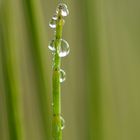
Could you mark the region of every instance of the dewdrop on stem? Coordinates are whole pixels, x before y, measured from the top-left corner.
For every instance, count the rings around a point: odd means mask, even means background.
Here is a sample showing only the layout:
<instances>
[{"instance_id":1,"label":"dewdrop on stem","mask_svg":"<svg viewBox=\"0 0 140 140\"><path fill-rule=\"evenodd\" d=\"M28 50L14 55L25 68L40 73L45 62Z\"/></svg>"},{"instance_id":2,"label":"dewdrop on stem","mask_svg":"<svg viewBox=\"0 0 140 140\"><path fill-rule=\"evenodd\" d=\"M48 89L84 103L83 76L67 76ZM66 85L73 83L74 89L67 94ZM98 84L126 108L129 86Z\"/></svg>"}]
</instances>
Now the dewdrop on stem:
<instances>
[{"instance_id":1,"label":"dewdrop on stem","mask_svg":"<svg viewBox=\"0 0 140 140\"><path fill-rule=\"evenodd\" d=\"M60 69L60 83L64 82L66 78L66 74L64 70Z\"/></svg>"},{"instance_id":2,"label":"dewdrop on stem","mask_svg":"<svg viewBox=\"0 0 140 140\"><path fill-rule=\"evenodd\" d=\"M56 12L58 15L59 11L61 15L64 16L68 16L69 12L69 11L66 4L62 3L59 3L57 7Z\"/></svg>"},{"instance_id":3,"label":"dewdrop on stem","mask_svg":"<svg viewBox=\"0 0 140 140\"><path fill-rule=\"evenodd\" d=\"M52 18L49 23L49 26L52 28L56 28L56 20L55 20Z\"/></svg>"},{"instance_id":4,"label":"dewdrop on stem","mask_svg":"<svg viewBox=\"0 0 140 140\"><path fill-rule=\"evenodd\" d=\"M55 50L55 40L54 39L52 40L51 41L48 46L48 47L53 53Z\"/></svg>"},{"instance_id":5,"label":"dewdrop on stem","mask_svg":"<svg viewBox=\"0 0 140 140\"><path fill-rule=\"evenodd\" d=\"M70 50L68 42L63 39L61 39L61 44L59 52L59 56L62 57L64 57L68 55L70 51Z\"/></svg>"},{"instance_id":6,"label":"dewdrop on stem","mask_svg":"<svg viewBox=\"0 0 140 140\"><path fill-rule=\"evenodd\" d=\"M63 117L61 116L60 115L61 125L61 129L62 131L65 127L65 121Z\"/></svg>"},{"instance_id":7,"label":"dewdrop on stem","mask_svg":"<svg viewBox=\"0 0 140 140\"><path fill-rule=\"evenodd\" d=\"M63 39L61 39L60 42L60 46L58 52L59 53L59 57L64 57L68 55L70 51L69 44L67 43L68 42ZM56 50L55 46L56 42L56 40L54 39L49 43L48 48L53 52L57 51Z\"/></svg>"},{"instance_id":8,"label":"dewdrop on stem","mask_svg":"<svg viewBox=\"0 0 140 140\"><path fill-rule=\"evenodd\" d=\"M55 13L52 18L53 20L57 20L58 19L58 15L59 14Z\"/></svg>"}]
</instances>

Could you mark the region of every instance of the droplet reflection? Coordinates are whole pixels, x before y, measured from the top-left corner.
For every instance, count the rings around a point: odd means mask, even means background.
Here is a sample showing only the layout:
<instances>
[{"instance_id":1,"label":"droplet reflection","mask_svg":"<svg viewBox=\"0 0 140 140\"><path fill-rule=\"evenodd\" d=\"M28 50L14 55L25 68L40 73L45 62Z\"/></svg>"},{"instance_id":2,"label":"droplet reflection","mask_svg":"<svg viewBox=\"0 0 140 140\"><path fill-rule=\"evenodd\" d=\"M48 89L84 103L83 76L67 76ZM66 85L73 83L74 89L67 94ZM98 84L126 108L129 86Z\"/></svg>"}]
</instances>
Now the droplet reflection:
<instances>
[{"instance_id":1,"label":"droplet reflection","mask_svg":"<svg viewBox=\"0 0 140 140\"><path fill-rule=\"evenodd\" d=\"M65 81L66 79L66 74L64 70L60 69L60 81L61 83Z\"/></svg>"}]
</instances>

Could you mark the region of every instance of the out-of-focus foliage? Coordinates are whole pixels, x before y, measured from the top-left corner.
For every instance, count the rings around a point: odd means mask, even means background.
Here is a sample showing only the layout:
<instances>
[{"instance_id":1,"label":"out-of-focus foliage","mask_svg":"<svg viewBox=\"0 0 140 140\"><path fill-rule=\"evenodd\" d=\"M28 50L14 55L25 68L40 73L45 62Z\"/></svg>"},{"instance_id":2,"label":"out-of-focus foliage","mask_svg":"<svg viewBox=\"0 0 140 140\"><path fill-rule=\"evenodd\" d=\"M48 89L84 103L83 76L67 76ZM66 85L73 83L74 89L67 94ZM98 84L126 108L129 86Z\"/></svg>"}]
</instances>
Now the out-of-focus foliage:
<instances>
[{"instance_id":1,"label":"out-of-focus foliage","mask_svg":"<svg viewBox=\"0 0 140 140\"><path fill-rule=\"evenodd\" d=\"M140 112L139 108L140 104L139 100L140 98L140 61L140 27L140 18L139 14L140 10L140 2L137 0L93 0L66 0L70 13L65 23L63 37L69 42L71 49L70 55L66 59L62 60L62 65L65 69L67 74L66 80L62 85L62 116L65 118L66 126L63 132L63 139L68 140L140 140L139 130L140 126ZM0 3L0 140L49 140L51 127L51 75L51 64L52 58L47 46L53 35L52 30L48 27L48 23L56 7L58 1L44 0L1 0Z\"/></svg>"}]
</instances>

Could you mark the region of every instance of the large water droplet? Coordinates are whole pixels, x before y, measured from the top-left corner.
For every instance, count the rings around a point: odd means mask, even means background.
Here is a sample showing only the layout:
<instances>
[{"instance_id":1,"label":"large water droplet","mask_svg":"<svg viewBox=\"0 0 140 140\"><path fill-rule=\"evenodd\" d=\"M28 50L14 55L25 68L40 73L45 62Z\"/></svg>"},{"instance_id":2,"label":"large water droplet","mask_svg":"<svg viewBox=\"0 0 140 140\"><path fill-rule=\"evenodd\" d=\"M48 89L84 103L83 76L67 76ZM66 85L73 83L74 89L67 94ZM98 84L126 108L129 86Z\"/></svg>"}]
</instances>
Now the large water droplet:
<instances>
[{"instance_id":1,"label":"large water droplet","mask_svg":"<svg viewBox=\"0 0 140 140\"><path fill-rule=\"evenodd\" d=\"M62 3L59 3L56 10L56 13L59 13L60 10L62 16L67 16L69 13L69 11L66 4Z\"/></svg>"},{"instance_id":2,"label":"large water droplet","mask_svg":"<svg viewBox=\"0 0 140 140\"><path fill-rule=\"evenodd\" d=\"M49 23L49 26L52 28L56 28L56 20L55 20L52 18Z\"/></svg>"},{"instance_id":3,"label":"large water droplet","mask_svg":"<svg viewBox=\"0 0 140 140\"><path fill-rule=\"evenodd\" d=\"M62 131L65 127L65 121L63 117L62 116L60 117L61 121L61 129Z\"/></svg>"},{"instance_id":4,"label":"large water droplet","mask_svg":"<svg viewBox=\"0 0 140 140\"><path fill-rule=\"evenodd\" d=\"M60 43L59 54L60 57L64 57L68 55L70 51L69 44L66 42L68 41L66 41L62 39L61 39ZM56 50L55 47L56 40L53 39L49 44L48 47L50 50L54 52Z\"/></svg>"},{"instance_id":5,"label":"large water droplet","mask_svg":"<svg viewBox=\"0 0 140 140\"><path fill-rule=\"evenodd\" d=\"M64 57L68 55L70 51L69 44L67 43L68 42L62 39L61 40L61 46L59 51L59 55L60 57Z\"/></svg>"},{"instance_id":6,"label":"large water droplet","mask_svg":"<svg viewBox=\"0 0 140 140\"><path fill-rule=\"evenodd\" d=\"M66 74L64 70L60 69L60 81L61 83L65 81L66 77Z\"/></svg>"},{"instance_id":7,"label":"large water droplet","mask_svg":"<svg viewBox=\"0 0 140 140\"><path fill-rule=\"evenodd\" d=\"M49 43L48 47L50 50L54 52L55 50L55 40L54 39Z\"/></svg>"}]
</instances>

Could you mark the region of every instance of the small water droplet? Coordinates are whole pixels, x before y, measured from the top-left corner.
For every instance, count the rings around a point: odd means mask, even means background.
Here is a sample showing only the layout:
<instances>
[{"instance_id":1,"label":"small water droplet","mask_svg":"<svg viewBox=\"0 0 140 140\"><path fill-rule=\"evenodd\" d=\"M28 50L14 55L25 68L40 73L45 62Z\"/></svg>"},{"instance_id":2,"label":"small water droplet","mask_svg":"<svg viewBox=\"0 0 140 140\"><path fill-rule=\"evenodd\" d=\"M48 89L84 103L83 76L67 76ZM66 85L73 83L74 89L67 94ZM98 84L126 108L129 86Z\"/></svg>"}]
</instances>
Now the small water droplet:
<instances>
[{"instance_id":1,"label":"small water droplet","mask_svg":"<svg viewBox=\"0 0 140 140\"><path fill-rule=\"evenodd\" d=\"M66 4L62 3L59 3L57 7L56 12L58 14L60 10L62 16L67 16L69 13L69 11Z\"/></svg>"},{"instance_id":2,"label":"small water droplet","mask_svg":"<svg viewBox=\"0 0 140 140\"><path fill-rule=\"evenodd\" d=\"M55 20L52 18L49 23L49 26L52 28L56 28L56 20Z\"/></svg>"},{"instance_id":3,"label":"small water droplet","mask_svg":"<svg viewBox=\"0 0 140 140\"><path fill-rule=\"evenodd\" d=\"M66 74L64 70L60 69L60 81L61 83L65 81L66 77Z\"/></svg>"},{"instance_id":4,"label":"small water droplet","mask_svg":"<svg viewBox=\"0 0 140 140\"><path fill-rule=\"evenodd\" d=\"M57 13L55 13L52 18L53 20L57 20L58 18L58 17Z\"/></svg>"},{"instance_id":5,"label":"small water droplet","mask_svg":"<svg viewBox=\"0 0 140 140\"><path fill-rule=\"evenodd\" d=\"M55 40L54 39L49 43L48 47L50 50L54 52L55 50Z\"/></svg>"},{"instance_id":6,"label":"small water droplet","mask_svg":"<svg viewBox=\"0 0 140 140\"><path fill-rule=\"evenodd\" d=\"M68 42L62 39L61 40L61 46L59 51L59 55L60 57L64 57L68 55L70 51L69 44L67 43Z\"/></svg>"},{"instance_id":7,"label":"small water droplet","mask_svg":"<svg viewBox=\"0 0 140 140\"><path fill-rule=\"evenodd\" d=\"M61 121L61 129L62 131L65 127L65 121L63 117L62 116L60 117Z\"/></svg>"}]
</instances>

